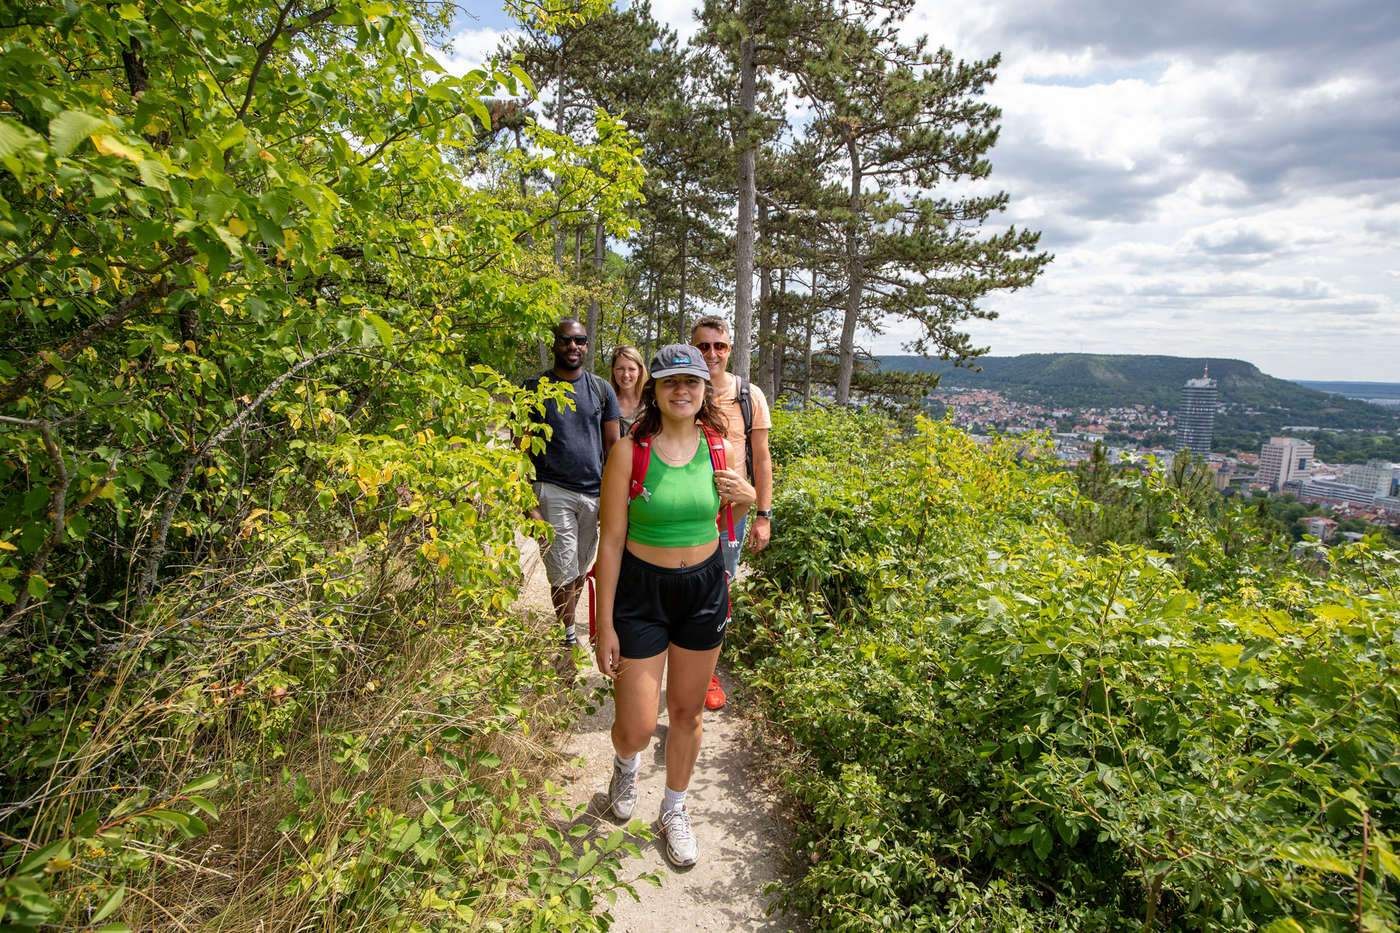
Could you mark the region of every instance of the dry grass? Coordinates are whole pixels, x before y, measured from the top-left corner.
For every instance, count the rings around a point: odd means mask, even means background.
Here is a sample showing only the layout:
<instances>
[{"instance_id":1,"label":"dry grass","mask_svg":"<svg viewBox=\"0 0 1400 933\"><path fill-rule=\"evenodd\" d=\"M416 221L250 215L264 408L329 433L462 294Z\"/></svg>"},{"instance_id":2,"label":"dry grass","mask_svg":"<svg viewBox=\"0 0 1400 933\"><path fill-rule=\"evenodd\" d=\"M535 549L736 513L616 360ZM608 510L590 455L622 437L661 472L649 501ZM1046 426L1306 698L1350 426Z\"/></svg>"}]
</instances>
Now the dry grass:
<instances>
[{"instance_id":1,"label":"dry grass","mask_svg":"<svg viewBox=\"0 0 1400 933\"><path fill-rule=\"evenodd\" d=\"M114 785L146 788L155 801L195 775L222 774L221 784L207 794L220 810L207 833L181 842L175 833L133 834L123 840L116 864L93 856L67 879L71 922L90 915L96 894L85 900L81 887L95 879L128 884L119 917L136 930L283 931L384 928L365 918L419 911L414 883L384 887L382 902L360 898L353 911L342 912L336 899L305 886L309 856L319 849L327 860L348 865L386 841L373 823L376 813L419 818L430 804L424 787L471 784L482 790L473 811L455 810L475 822L499 818L501 801L515 799L500 830L531 831L531 800L548 802L548 779L560 769L549 738L578 713L578 696L559 681L545 648L552 634L548 620L454 604L446 587L398 571L364 585L349 617L362 620L357 641L324 623L326 614L304 587L252 579L196 580L140 633L135 632L94 686L89 734L77 755L55 767L37 809L50 831L72 825L82 799L95 800ZM528 868L534 843L516 853L500 852L476 861L483 888L475 910L483 921L509 906L508 881ZM294 822L316 826L310 840L285 826L284 819L301 812ZM163 649L174 662L151 668L151 657L173 641L180 650ZM410 873L408 865L391 864L384 871ZM368 818L361 801L373 800ZM423 892L435 883L424 874ZM258 645L275 644L275 656Z\"/></svg>"}]
</instances>

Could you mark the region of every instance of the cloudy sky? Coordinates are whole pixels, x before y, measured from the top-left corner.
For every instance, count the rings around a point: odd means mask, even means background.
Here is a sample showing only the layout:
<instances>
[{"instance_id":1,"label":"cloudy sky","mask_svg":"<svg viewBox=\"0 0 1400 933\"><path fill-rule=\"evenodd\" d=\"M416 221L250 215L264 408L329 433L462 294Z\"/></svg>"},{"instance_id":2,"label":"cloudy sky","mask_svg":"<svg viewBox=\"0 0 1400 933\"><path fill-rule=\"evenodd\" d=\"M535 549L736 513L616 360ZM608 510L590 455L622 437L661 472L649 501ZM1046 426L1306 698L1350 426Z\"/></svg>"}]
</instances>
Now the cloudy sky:
<instances>
[{"instance_id":1,"label":"cloudy sky","mask_svg":"<svg viewBox=\"0 0 1400 933\"><path fill-rule=\"evenodd\" d=\"M1393 0L1174 0L1155 6L1112 0L980 0L918 0L906 28L969 59L1002 53L999 77L988 97L1003 109L1001 142L992 153L995 183L1013 195L1008 220L1043 232L1042 246L1057 257L1035 287L985 301L1001 318L970 324L973 339L996 355L1058 351L1230 357L1248 360L1283 378L1400 381L1400 2ZM494 46L510 23L493 10L459 18L452 59L460 68ZM685 36L693 31L692 0L653 0L653 12ZM898 353L900 334L893 329L872 348Z\"/></svg>"}]
</instances>

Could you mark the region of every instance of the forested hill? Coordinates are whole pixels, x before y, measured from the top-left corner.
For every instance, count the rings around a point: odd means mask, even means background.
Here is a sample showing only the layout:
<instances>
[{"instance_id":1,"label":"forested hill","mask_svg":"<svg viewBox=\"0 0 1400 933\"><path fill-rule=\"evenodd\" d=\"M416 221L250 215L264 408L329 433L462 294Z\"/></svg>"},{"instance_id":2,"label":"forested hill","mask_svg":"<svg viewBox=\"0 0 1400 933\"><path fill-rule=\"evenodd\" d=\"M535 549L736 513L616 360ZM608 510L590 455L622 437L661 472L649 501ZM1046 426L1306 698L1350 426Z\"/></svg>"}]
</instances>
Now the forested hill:
<instances>
[{"instance_id":1,"label":"forested hill","mask_svg":"<svg viewBox=\"0 0 1400 933\"><path fill-rule=\"evenodd\" d=\"M1200 377L1207 367L1219 386L1221 403L1258 410L1272 422L1311 425L1341 429L1356 428L1391 431L1400 419L1382 407L1320 391L1265 374L1249 362L1233 359L1135 355L1062 354L1029 354L1007 357L984 357L977 361L980 371L954 367L950 362L913 356L878 356L881 369L903 371L932 371L942 374L942 386L984 388L1000 391L1017 400L1068 407L1103 407L1142 404L1173 410L1179 406L1181 386L1189 379Z\"/></svg>"}]
</instances>

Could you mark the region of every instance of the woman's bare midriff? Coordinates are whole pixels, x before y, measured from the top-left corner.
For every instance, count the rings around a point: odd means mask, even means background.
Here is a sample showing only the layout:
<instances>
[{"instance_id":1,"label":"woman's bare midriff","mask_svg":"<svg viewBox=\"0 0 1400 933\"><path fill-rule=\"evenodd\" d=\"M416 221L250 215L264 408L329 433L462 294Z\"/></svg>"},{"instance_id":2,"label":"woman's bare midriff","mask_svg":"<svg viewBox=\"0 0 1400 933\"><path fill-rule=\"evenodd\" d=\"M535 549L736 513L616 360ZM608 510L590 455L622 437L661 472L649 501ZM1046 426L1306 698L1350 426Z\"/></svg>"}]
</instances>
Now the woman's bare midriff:
<instances>
[{"instance_id":1,"label":"woman's bare midriff","mask_svg":"<svg viewBox=\"0 0 1400 933\"><path fill-rule=\"evenodd\" d=\"M704 561L716 552L719 544L718 539L698 545L683 547L664 547L639 543L629 538L625 544L626 550L641 560L659 567L674 568L694 566Z\"/></svg>"}]
</instances>

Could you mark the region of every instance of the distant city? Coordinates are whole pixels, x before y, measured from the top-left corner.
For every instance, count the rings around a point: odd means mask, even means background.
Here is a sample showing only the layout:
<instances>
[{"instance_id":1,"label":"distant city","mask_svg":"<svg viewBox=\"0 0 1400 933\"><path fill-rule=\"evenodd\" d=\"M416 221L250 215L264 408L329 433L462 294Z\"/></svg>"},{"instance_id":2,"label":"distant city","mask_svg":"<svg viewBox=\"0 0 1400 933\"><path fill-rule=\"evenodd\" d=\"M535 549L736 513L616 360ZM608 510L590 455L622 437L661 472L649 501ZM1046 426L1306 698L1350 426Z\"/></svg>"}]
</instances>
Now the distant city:
<instances>
[{"instance_id":1,"label":"distant city","mask_svg":"<svg viewBox=\"0 0 1400 933\"><path fill-rule=\"evenodd\" d=\"M1213 474L1215 487L1225 493L1291 495L1299 501L1326 507L1332 515L1306 518L1309 533L1324 541L1331 538L1339 522L1354 518L1372 524L1392 525L1400 523L1400 464L1375 459L1355 464L1328 464L1317 459L1314 444L1286 433L1268 438L1257 453L1240 451L1233 456L1212 452L1216 414L1226 411L1217 382L1206 369L1200 377L1188 379L1180 388L1180 400L1174 412L1142 404L1097 408L1055 407L1012 401L1002 391L952 387L938 389L935 398L947 408L954 423L974 433L990 430L1012 434L1046 430L1054 438L1056 457L1070 465L1088 458L1096 444L1103 443L1112 459L1127 453L1150 453L1166 463L1182 448L1201 456ZM1378 392L1365 400L1385 405L1400 405L1400 400ZM1290 426L1300 434L1318 430L1313 425ZM1319 390L1336 392L1332 384L1314 384Z\"/></svg>"}]
</instances>

